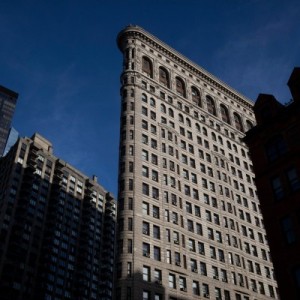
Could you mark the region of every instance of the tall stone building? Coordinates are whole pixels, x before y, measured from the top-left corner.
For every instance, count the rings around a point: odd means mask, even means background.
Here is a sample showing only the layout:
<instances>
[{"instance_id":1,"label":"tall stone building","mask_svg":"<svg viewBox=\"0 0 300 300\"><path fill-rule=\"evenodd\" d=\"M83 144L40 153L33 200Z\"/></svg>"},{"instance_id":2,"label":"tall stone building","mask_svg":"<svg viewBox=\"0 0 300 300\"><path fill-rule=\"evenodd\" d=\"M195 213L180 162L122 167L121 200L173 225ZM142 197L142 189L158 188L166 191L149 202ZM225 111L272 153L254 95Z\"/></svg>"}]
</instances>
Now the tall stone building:
<instances>
[{"instance_id":1,"label":"tall stone building","mask_svg":"<svg viewBox=\"0 0 300 300\"><path fill-rule=\"evenodd\" d=\"M64 161L54 156L51 143L36 133L32 138L21 138L10 150L6 156L0 159L0 281L1 299L5 300L38 299L112 299L112 295L116 204L112 196L96 181L96 176L92 180Z\"/></svg>"},{"instance_id":2,"label":"tall stone building","mask_svg":"<svg viewBox=\"0 0 300 300\"><path fill-rule=\"evenodd\" d=\"M5 147L9 134L12 120L18 96L18 94L2 86L0 86L0 156L2 156L4 151Z\"/></svg>"},{"instance_id":3,"label":"tall stone building","mask_svg":"<svg viewBox=\"0 0 300 300\"><path fill-rule=\"evenodd\" d=\"M288 105L284 105L278 102L273 95L260 94L254 106L255 116L256 114L257 125L246 134L245 140L248 145L252 156L258 193L261 203L261 207L269 240L270 247L273 259L276 277L278 282L279 292L282 299L300 299L300 177L300 67L294 69L288 82L293 99Z\"/></svg>"},{"instance_id":4,"label":"tall stone building","mask_svg":"<svg viewBox=\"0 0 300 300\"><path fill-rule=\"evenodd\" d=\"M116 295L115 299L157 300L194 299L257 300L278 298L272 263L255 186L252 165L246 145L242 140L245 132L254 125L253 103L233 89L140 27L129 26L118 34L118 46L123 55L123 71L121 75L121 95L122 99L120 141L119 174Z\"/></svg>"}]
</instances>

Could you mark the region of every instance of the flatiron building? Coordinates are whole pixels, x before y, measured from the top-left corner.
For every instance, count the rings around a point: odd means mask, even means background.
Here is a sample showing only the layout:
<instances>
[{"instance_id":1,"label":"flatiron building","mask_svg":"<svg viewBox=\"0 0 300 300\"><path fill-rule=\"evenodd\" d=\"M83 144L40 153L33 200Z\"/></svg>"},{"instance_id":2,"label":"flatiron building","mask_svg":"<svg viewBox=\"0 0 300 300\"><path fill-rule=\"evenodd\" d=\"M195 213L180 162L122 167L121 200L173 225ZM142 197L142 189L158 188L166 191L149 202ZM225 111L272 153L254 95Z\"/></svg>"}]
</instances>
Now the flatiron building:
<instances>
[{"instance_id":1,"label":"flatiron building","mask_svg":"<svg viewBox=\"0 0 300 300\"><path fill-rule=\"evenodd\" d=\"M255 125L253 102L140 27L128 26L119 33L117 40L118 46L123 56L123 69L121 75L121 99L118 210L118 221L115 300L223 299L252 300L278 299L277 287L259 203L254 182L254 175L246 144L242 140L246 131Z\"/></svg>"}]
</instances>

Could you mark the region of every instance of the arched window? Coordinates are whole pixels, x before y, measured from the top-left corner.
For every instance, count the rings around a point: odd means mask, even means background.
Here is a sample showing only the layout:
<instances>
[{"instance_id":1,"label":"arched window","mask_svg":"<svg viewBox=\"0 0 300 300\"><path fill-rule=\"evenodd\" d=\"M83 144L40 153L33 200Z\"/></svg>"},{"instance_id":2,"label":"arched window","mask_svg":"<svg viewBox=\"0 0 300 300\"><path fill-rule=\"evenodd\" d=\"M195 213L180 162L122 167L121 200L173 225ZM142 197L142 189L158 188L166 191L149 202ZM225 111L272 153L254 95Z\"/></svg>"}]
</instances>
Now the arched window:
<instances>
[{"instance_id":1,"label":"arched window","mask_svg":"<svg viewBox=\"0 0 300 300\"><path fill-rule=\"evenodd\" d=\"M186 118L186 124L189 126L187 127L191 127L191 122L189 118Z\"/></svg>"},{"instance_id":2,"label":"arched window","mask_svg":"<svg viewBox=\"0 0 300 300\"><path fill-rule=\"evenodd\" d=\"M151 60L147 57L144 56L142 59L142 71L148 75L149 77L153 78L153 68Z\"/></svg>"},{"instance_id":3,"label":"arched window","mask_svg":"<svg viewBox=\"0 0 300 300\"><path fill-rule=\"evenodd\" d=\"M147 103L147 96L144 94L142 94L142 101L146 103Z\"/></svg>"},{"instance_id":4,"label":"arched window","mask_svg":"<svg viewBox=\"0 0 300 300\"><path fill-rule=\"evenodd\" d=\"M194 87L191 87L192 99L192 100L197 106L201 107L201 102L200 93L198 89Z\"/></svg>"},{"instance_id":5,"label":"arched window","mask_svg":"<svg viewBox=\"0 0 300 300\"><path fill-rule=\"evenodd\" d=\"M161 111L162 113L166 113L166 108L164 104L161 104Z\"/></svg>"},{"instance_id":6,"label":"arched window","mask_svg":"<svg viewBox=\"0 0 300 300\"><path fill-rule=\"evenodd\" d=\"M218 140L221 145L223 145L223 140L221 136L218 136Z\"/></svg>"},{"instance_id":7,"label":"arched window","mask_svg":"<svg viewBox=\"0 0 300 300\"><path fill-rule=\"evenodd\" d=\"M184 81L181 78L177 77L175 78L176 84L176 92L180 95L184 97L186 97L186 93Z\"/></svg>"},{"instance_id":8,"label":"arched window","mask_svg":"<svg viewBox=\"0 0 300 300\"><path fill-rule=\"evenodd\" d=\"M228 109L223 105L220 105L221 117L223 121L229 124L230 124L230 121Z\"/></svg>"},{"instance_id":9,"label":"arched window","mask_svg":"<svg viewBox=\"0 0 300 300\"><path fill-rule=\"evenodd\" d=\"M168 109L169 115L169 116L173 118L174 117L174 113L172 109L170 108Z\"/></svg>"},{"instance_id":10,"label":"arched window","mask_svg":"<svg viewBox=\"0 0 300 300\"><path fill-rule=\"evenodd\" d=\"M183 114L179 114L178 116L179 118L179 122L180 122L184 123L184 119L182 115Z\"/></svg>"},{"instance_id":11,"label":"arched window","mask_svg":"<svg viewBox=\"0 0 300 300\"><path fill-rule=\"evenodd\" d=\"M197 122L195 125L196 126L196 130L199 132L201 132L200 126Z\"/></svg>"},{"instance_id":12,"label":"arched window","mask_svg":"<svg viewBox=\"0 0 300 300\"><path fill-rule=\"evenodd\" d=\"M237 130L238 128L238 130L243 132L243 127L241 117L236 113L233 114L234 118L234 123Z\"/></svg>"},{"instance_id":13,"label":"arched window","mask_svg":"<svg viewBox=\"0 0 300 300\"><path fill-rule=\"evenodd\" d=\"M126 88L125 90L124 88L122 95L123 93L122 97L123 95L123 98L126 98L128 93Z\"/></svg>"},{"instance_id":14,"label":"arched window","mask_svg":"<svg viewBox=\"0 0 300 300\"><path fill-rule=\"evenodd\" d=\"M155 107L156 103L154 98L150 98L150 105L153 107Z\"/></svg>"},{"instance_id":15,"label":"arched window","mask_svg":"<svg viewBox=\"0 0 300 300\"><path fill-rule=\"evenodd\" d=\"M169 88L170 88L170 82L169 75L168 71L164 68L163 67L159 67L159 82L165 86Z\"/></svg>"},{"instance_id":16,"label":"arched window","mask_svg":"<svg viewBox=\"0 0 300 300\"><path fill-rule=\"evenodd\" d=\"M213 131L211 134L213 142L214 141L216 141L217 140L216 135Z\"/></svg>"},{"instance_id":17,"label":"arched window","mask_svg":"<svg viewBox=\"0 0 300 300\"><path fill-rule=\"evenodd\" d=\"M227 148L231 150L232 149L231 144L228 140L227 142Z\"/></svg>"},{"instance_id":18,"label":"arched window","mask_svg":"<svg viewBox=\"0 0 300 300\"><path fill-rule=\"evenodd\" d=\"M202 129L204 135L207 136L207 130L204 126Z\"/></svg>"},{"instance_id":19,"label":"arched window","mask_svg":"<svg viewBox=\"0 0 300 300\"><path fill-rule=\"evenodd\" d=\"M216 109L214 100L209 96L206 96L206 99L208 112L216 116Z\"/></svg>"},{"instance_id":20,"label":"arched window","mask_svg":"<svg viewBox=\"0 0 300 300\"><path fill-rule=\"evenodd\" d=\"M247 130L251 130L249 129L253 128L253 126L252 122L251 122L248 120L246 120L246 124Z\"/></svg>"}]
</instances>

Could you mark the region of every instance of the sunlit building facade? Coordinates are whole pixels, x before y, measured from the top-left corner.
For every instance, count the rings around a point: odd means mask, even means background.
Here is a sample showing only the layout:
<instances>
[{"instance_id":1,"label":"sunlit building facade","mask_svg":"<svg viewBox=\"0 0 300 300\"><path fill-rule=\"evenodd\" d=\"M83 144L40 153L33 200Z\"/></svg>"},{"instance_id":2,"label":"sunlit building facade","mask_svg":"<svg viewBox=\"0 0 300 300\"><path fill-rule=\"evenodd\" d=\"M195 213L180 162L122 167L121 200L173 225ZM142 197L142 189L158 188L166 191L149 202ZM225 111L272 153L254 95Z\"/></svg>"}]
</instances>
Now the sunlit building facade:
<instances>
[{"instance_id":1,"label":"sunlit building facade","mask_svg":"<svg viewBox=\"0 0 300 300\"><path fill-rule=\"evenodd\" d=\"M256 191L252 166L247 147L242 140L244 133L255 124L252 102L224 83L140 27L128 26L118 36L118 46L123 55L123 70L121 76L121 112L118 207L118 221L115 300L205 299L246 300L278 299L277 287Z\"/></svg>"},{"instance_id":2,"label":"sunlit building facade","mask_svg":"<svg viewBox=\"0 0 300 300\"><path fill-rule=\"evenodd\" d=\"M1 299L5 300L18 299L99 299L108 300L112 299L115 231L116 205L114 198L97 182L96 177L89 178L64 161L54 156L51 142L36 133L32 138L20 138L16 144L12 147L6 156L0 159L0 281Z\"/></svg>"}]
</instances>

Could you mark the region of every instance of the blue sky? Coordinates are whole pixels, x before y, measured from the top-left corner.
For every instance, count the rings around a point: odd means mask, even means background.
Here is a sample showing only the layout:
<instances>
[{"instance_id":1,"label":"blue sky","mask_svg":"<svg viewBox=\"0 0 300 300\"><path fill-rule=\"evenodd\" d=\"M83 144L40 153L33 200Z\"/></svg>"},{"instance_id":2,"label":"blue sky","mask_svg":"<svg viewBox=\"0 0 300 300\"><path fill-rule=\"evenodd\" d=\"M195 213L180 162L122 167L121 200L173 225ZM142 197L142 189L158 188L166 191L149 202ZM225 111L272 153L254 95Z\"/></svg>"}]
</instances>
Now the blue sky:
<instances>
[{"instance_id":1,"label":"blue sky","mask_svg":"<svg viewBox=\"0 0 300 300\"><path fill-rule=\"evenodd\" d=\"M101 184L116 195L117 191L117 172L120 104L119 89L119 79L122 63L122 57L116 45L116 37L119 31L129 24L139 25L189 58L249 98L255 100L259 93L271 93L283 103L288 101L291 97L286 83L294 66L300 66L300 1L254 0L144 0L137 1L80 0L36 0L17 1L11 0L1 0L0 5L0 84L20 93L13 124L22 136L30 136L37 131L53 143L55 154L90 176L96 174Z\"/></svg>"}]
</instances>

